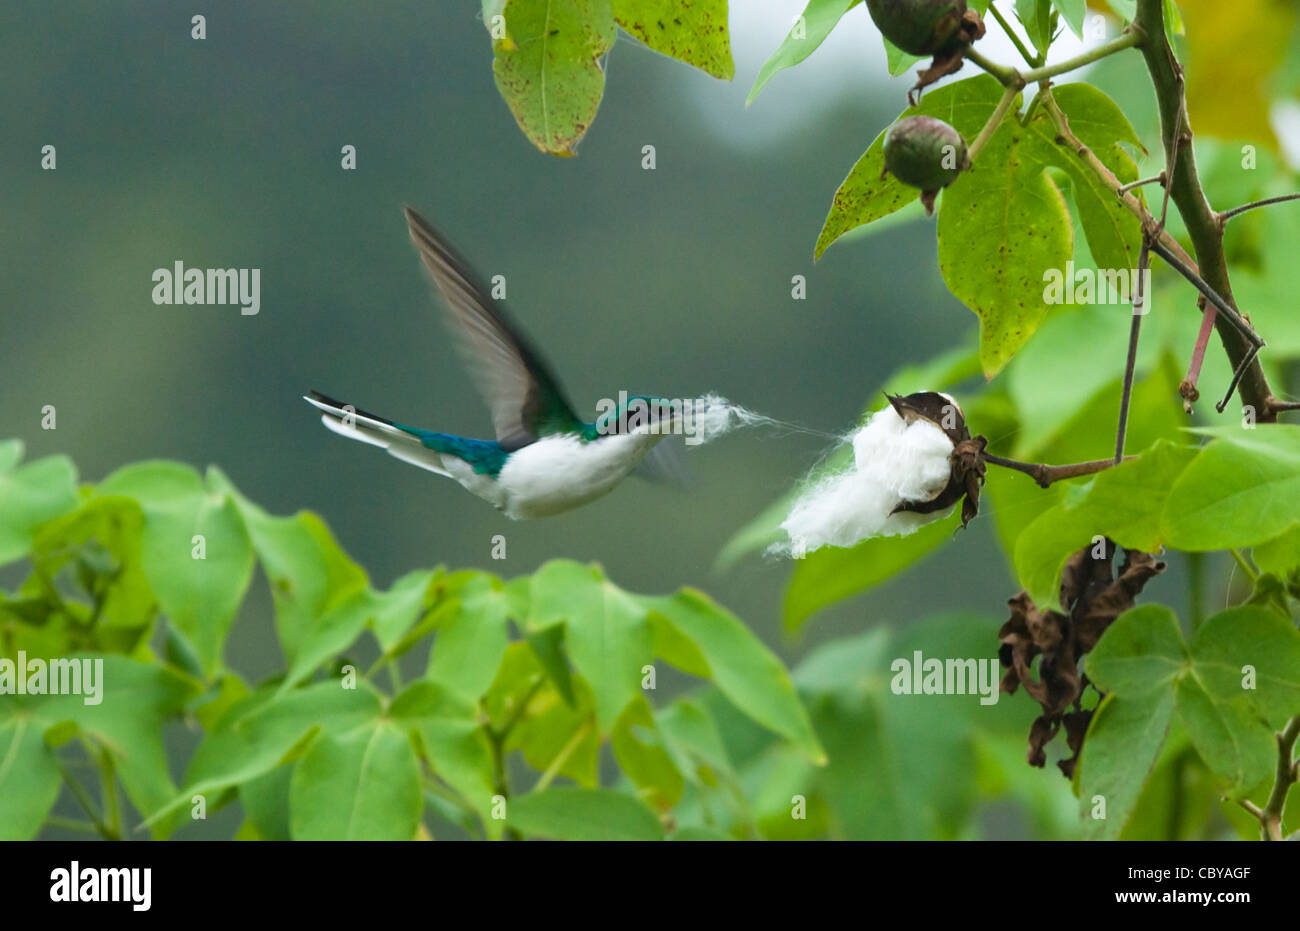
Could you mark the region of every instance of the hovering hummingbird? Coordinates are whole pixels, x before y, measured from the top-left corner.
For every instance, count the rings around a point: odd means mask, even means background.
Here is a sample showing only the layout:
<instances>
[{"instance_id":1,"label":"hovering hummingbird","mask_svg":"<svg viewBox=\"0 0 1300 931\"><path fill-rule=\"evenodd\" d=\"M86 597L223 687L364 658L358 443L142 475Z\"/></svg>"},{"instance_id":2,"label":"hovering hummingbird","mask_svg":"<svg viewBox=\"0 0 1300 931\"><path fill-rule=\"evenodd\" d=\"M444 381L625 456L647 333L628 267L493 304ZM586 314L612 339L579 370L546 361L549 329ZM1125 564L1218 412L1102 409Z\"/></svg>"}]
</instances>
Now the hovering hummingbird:
<instances>
[{"instance_id":1,"label":"hovering hummingbird","mask_svg":"<svg viewBox=\"0 0 1300 931\"><path fill-rule=\"evenodd\" d=\"M553 373L499 304L488 297L468 266L422 216L406 206L409 234L443 301L469 368L490 408L496 440L473 439L412 427L366 412L314 391L303 398L322 412L322 423L336 433L383 448L396 458L453 479L515 520L548 516L577 507L605 495L634 470L647 478L681 485L683 472L670 445L655 445L679 427L683 404L653 397L620 395L620 405L592 424L578 418ZM638 416L628 417L626 407L639 404Z\"/></svg>"}]
</instances>

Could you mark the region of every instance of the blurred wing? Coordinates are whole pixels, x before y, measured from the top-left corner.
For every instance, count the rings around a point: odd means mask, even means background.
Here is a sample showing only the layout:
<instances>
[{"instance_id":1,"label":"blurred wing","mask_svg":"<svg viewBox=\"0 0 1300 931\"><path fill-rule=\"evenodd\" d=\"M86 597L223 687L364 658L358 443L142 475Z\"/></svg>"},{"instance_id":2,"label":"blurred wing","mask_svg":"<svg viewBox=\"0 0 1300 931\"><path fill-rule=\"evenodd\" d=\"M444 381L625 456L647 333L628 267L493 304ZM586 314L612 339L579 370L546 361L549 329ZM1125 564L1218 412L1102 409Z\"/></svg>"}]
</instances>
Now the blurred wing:
<instances>
[{"instance_id":1,"label":"blurred wing","mask_svg":"<svg viewBox=\"0 0 1300 931\"><path fill-rule=\"evenodd\" d=\"M498 443L508 451L525 446L547 433L572 429L580 423L550 370L498 306L477 283L469 267L423 217L407 206L405 211L411 238L445 303L467 365L489 405Z\"/></svg>"},{"instance_id":2,"label":"blurred wing","mask_svg":"<svg viewBox=\"0 0 1300 931\"><path fill-rule=\"evenodd\" d=\"M685 458L683 450L675 437L669 437L656 444L634 470L634 474L653 483L669 486L682 491L693 486L694 477Z\"/></svg>"}]
</instances>

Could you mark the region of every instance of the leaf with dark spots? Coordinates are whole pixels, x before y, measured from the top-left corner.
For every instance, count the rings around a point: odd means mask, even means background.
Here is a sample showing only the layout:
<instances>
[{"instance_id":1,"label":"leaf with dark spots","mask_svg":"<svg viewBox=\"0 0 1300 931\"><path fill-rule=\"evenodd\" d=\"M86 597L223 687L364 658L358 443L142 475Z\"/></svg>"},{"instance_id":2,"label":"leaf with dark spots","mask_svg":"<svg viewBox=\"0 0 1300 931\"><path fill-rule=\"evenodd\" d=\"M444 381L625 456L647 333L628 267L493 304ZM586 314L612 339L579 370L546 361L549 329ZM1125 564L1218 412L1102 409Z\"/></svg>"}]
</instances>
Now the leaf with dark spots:
<instances>
[{"instance_id":1,"label":"leaf with dark spots","mask_svg":"<svg viewBox=\"0 0 1300 931\"><path fill-rule=\"evenodd\" d=\"M561 156L570 156L594 117L604 93L604 75L598 60L612 47L617 30L607 0L510 0L502 8L507 36L495 40L493 72L497 86L524 134L542 151Z\"/></svg>"},{"instance_id":2,"label":"leaf with dark spots","mask_svg":"<svg viewBox=\"0 0 1300 931\"><path fill-rule=\"evenodd\" d=\"M697 68L717 78L728 80L734 77L735 69L729 42L727 0L612 0L613 16L620 27L652 49Z\"/></svg>"}]
</instances>

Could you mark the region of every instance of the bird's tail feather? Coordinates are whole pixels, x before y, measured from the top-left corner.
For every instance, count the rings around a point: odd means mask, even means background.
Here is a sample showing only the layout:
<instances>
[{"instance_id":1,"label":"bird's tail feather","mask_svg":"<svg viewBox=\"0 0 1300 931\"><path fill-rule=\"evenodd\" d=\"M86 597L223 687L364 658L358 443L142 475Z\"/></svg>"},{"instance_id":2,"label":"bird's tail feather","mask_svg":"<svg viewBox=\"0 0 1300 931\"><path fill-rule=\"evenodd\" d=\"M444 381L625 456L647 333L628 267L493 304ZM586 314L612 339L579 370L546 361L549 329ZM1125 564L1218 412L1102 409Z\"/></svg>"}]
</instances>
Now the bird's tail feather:
<instances>
[{"instance_id":1,"label":"bird's tail feather","mask_svg":"<svg viewBox=\"0 0 1300 931\"><path fill-rule=\"evenodd\" d=\"M442 457L435 451L424 446L419 438L388 419L361 410L316 391L312 391L303 399L322 412L321 422L333 432L351 439L379 447L398 459L445 476L449 475L443 464Z\"/></svg>"}]
</instances>

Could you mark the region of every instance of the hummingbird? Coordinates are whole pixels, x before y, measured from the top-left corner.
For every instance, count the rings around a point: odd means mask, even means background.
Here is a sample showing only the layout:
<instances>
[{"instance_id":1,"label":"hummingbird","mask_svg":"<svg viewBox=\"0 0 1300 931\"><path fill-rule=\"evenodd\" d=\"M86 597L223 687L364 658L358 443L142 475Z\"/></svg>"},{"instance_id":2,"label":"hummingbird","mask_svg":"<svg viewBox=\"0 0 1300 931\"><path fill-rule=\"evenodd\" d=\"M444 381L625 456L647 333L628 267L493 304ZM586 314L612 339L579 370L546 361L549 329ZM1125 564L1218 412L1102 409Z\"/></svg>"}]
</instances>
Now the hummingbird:
<instances>
[{"instance_id":1,"label":"hummingbird","mask_svg":"<svg viewBox=\"0 0 1300 931\"><path fill-rule=\"evenodd\" d=\"M571 510L605 495L632 472L660 482L683 485L683 471L670 445L656 445L683 423L683 402L648 396L619 394L619 402L593 423L580 419L551 369L513 321L503 304L490 298L468 265L426 219L408 206L404 208L410 237L446 308L449 322L472 376L491 411L495 440L468 438L409 426L362 410L313 390L303 399L322 412L322 424L339 435L380 447L400 460L450 478L512 519L540 518Z\"/></svg>"}]
</instances>

